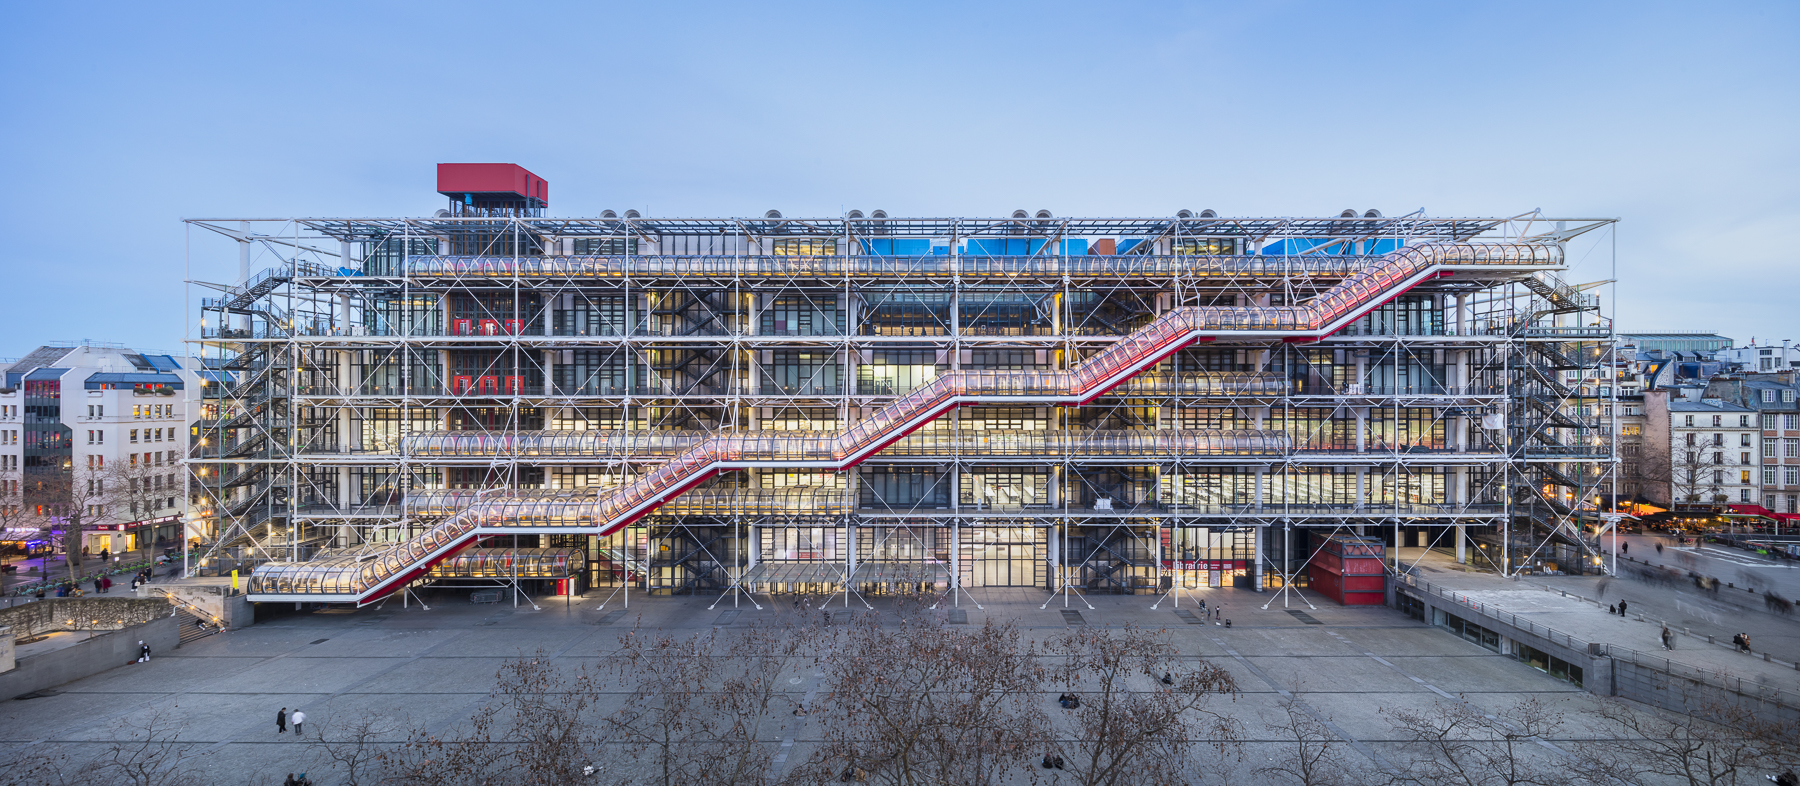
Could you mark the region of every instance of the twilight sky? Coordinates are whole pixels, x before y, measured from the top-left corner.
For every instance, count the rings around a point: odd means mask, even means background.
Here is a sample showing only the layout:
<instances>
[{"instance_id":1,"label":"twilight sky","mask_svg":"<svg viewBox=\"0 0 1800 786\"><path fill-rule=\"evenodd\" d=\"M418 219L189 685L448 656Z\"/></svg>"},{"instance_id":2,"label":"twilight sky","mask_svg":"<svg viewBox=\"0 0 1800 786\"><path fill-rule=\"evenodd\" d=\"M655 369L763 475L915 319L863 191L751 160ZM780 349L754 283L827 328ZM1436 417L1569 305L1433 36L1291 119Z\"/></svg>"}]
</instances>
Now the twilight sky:
<instances>
[{"instance_id":1,"label":"twilight sky","mask_svg":"<svg viewBox=\"0 0 1800 786\"><path fill-rule=\"evenodd\" d=\"M516 161L550 180L553 216L636 208L651 216L836 215L853 208L903 215L1001 215L1020 208L1072 215L1170 215L1182 207L1231 215L1333 215L1344 208L1450 216L1550 215L1622 218L1616 234L1573 241L1574 281L1607 279L1617 239L1619 329L1711 329L1743 341L1800 338L1796 238L1800 238L1800 5L1792 3L1143 3L1101 3L153 3L17 4L0 30L0 153L10 183L0 194L0 270L10 291L0 331L0 355L17 357L43 341L83 338L178 350L184 330L184 217L419 216L441 207L432 167L439 161ZM223 282L235 273L235 244L198 231L192 234L193 276Z\"/></svg>"}]
</instances>

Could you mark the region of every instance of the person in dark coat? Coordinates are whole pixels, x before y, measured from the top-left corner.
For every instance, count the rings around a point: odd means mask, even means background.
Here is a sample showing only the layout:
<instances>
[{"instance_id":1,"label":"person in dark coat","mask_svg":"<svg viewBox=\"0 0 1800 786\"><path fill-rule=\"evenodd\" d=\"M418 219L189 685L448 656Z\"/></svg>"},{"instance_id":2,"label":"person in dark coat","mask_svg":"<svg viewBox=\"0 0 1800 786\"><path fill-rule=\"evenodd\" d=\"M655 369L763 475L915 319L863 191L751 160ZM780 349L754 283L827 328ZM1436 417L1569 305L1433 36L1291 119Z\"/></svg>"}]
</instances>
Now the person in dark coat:
<instances>
[{"instance_id":1,"label":"person in dark coat","mask_svg":"<svg viewBox=\"0 0 1800 786\"><path fill-rule=\"evenodd\" d=\"M1627 616L1627 602L1622 599L1618 605L1619 613L1621 617Z\"/></svg>"},{"instance_id":2,"label":"person in dark coat","mask_svg":"<svg viewBox=\"0 0 1800 786\"><path fill-rule=\"evenodd\" d=\"M141 639L139 643L140 649L140 656L137 662L141 663L146 662L150 659L151 649Z\"/></svg>"},{"instance_id":3,"label":"person in dark coat","mask_svg":"<svg viewBox=\"0 0 1800 786\"><path fill-rule=\"evenodd\" d=\"M286 733L287 723L287 708L283 707L278 712L276 719L278 734Z\"/></svg>"}]
</instances>

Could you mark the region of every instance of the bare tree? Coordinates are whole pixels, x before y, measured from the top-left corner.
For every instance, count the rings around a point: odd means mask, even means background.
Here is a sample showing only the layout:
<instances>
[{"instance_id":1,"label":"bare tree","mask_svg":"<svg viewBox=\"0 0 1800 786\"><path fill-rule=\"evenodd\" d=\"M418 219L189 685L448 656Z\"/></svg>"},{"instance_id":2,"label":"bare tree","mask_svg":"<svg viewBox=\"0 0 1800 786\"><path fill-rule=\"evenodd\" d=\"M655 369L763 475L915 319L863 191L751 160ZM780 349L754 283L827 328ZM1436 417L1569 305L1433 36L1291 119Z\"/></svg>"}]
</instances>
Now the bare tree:
<instances>
[{"instance_id":1,"label":"bare tree","mask_svg":"<svg viewBox=\"0 0 1800 786\"><path fill-rule=\"evenodd\" d=\"M172 470L147 462L132 461L105 466L83 467L67 466L61 472L27 473L23 482L23 521L49 534L60 529L68 580L81 579L84 560L82 552L86 532L107 524L120 524L136 521L156 510L155 501L178 493L172 487Z\"/></svg>"},{"instance_id":2,"label":"bare tree","mask_svg":"<svg viewBox=\"0 0 1800 786\"><path fill-rule=\"evenodd\" d=\"M143 716L124 718L112 726L116 740L108 744L102 753L85 767L79 781L131 784L135 786L174 786L202 782L193 767L195 760L206 755L196 750L197 743L180 741L181 722L171 719L163 708L158 708Z\"/></svg>"},{"instance_id":3,"label":"bare tree","mask_svg":"<svg viewBox=\"0 0 1800 786\"><path fill-rule=\"evenodd\" d=\"M501 765L500 748L493 733L498 707L492 701L482 707L464 728L453 729L448 734L435 734L427 729L413 727L405 741L382 759L377 782L402 786L478 786L507 783L508 779Z\"/></svg>"},{"instance_id":4,"label":"bare tree","mask_svg":"<svg viewBox=\"0 0 1800 786\"><path fill-rule=\"evenodd\" d=\"M849 778L884 784L982 784L1012 782L1035 768L1049 729L1041 691L1046 675L1035 649L1023 642L1016 624L989 622L975 630L952 629L930 614L903 612L898 625L884 625L871 617L843 632L833 657L825 665L825 691L811 711L822 739L811 756L794 771L794 780L811 783Z\"/></svg>"},{"instance_id":5,"label":"bare tree","mask_svg":"<svg viewBox=\"0 0 1800 786\"><path fill-rule=\"evenodd\" d=\"M1724 448L1712 445L1673 445L1667 466L1668 476L1661 481L1667 483L1671 492L1671 503L1687 502L1691 503L1723 501L1719 494L1719 485L1715 480L1715 473L1725 471L1725 466L1721 463L1725 457Z\"/></svg>"},{"instance_id":6,"label":"bare tree","mask_svg":"<svg viewBox=\"0 0 1800 786\"><path fill-rule=\"evenodd\" d=\"M1391 778L1391 783L1424 786L1562 786L1576 782L1565 761L1546 761L1537 741L1552 736L1563 724L1562 716L1533 697L1490 715L1462 701L1440 701L1425 709L1383 709L1403 748L1412 755Z\"/></svg>"},{"instance_id":7,"label":"bare tree","mask_svg":"<svg viewBox=\"0 0 1800 786\"><path fill-rule=\"evenodd\" d=\"M77 766L65 750L58 746L40 745L35 747L13 750L8 756L0 757L0 786L46 786L50 784L68 784L81 782L84 768Z\"/></svg>"},{"instance_id":8,"label":"bare tree","mask_svg":"<svg viewBox=\"0 0 1800 786\"><path fill-rule=\"evenodd\" d=\"M588 750L595 737L595 721L591 716L598 694L596 679L585 665L567 675L554 668L549 655L541 650L534 655L509 661L500 668L495 693L508 725L501 736L508 744L504 758L517 784L564 784L576 781L589 761Z\"/></svg>"},{"instance_id":9,"label":"bare tree","mask_svg":"<svg viewBox=\"0 0 1800 786\"><path fill-rule=\"evenodd\" d=\"M1753 708L1739 704L1704 700L1694 691L1681 691L1680 703L1692 711L1671 712L1617 699L1601 699L1596 712L1622 732L1618 737L1582 746L1583 769L1598 783L1641 783L1652 777L1690 786L1725 786L1761 782L1766 772L1794 760L1799 730L1794 723L1766 717Z\"/></svg>"},{"instance_id":10,"label":"bare tree","mask_svg":"<svg viewBox=\"0 0 1800 786\"><path fill-rule=\"evenodd\" d=\"M375 776L388 762L388 747L380 741L404 726L399 720L379 717L362 717L338 722L328 715L317 722L321 734L311 747L321 750L328 759L335 763L343 774L345 786L359 786L363 781L376 782Z\"/></svg>"},{"instance_id":11,"label":"bare tree","mask_svg":"<svg viewBox=\"0 0 1800 786\"><path fill-rule=\"evenodd\" d=\"M1237 687L1229 672L1208 661L1183 661L1165 632L1154 632L1128 625L1120 629L1074 629L1049 641L1046 653L1061 661L1050 681L1081 701L1066 714L1073 738L1051 746L1082 786L1122 784L1185 784L1195 768L1195 749L1209 739L1216 753L1224 754L1239 742L1238 722L1215 707L1215 701L1235 699Z\"/></svg>"},{"instance_id":12,"label":"bare tree","mask_svg":"<svg viewBox=\"0 0 1800 786\"><path fill-rule=\"evenodd\" d=\"M632 630L621 636L619 653L608 660L618 684L629 691L621 708L605 719L609 738L623 743L632 760L640 764L640 777L626 781L671 785L705 780L688 742L703 732L707 719L707 693L718 634L710 630L683 637Z\"/></svg>"},{"instance_id":13,"label":"bare tree","mask_svg":"<svg viewBox=\"0 0 1800 786\"><path fill-rule=\"evenodd\" d=\"M1276 722L1264 725L1266 729L1276 734L1283 742L1278 758L1271 758L1271 763L1253 770L1256 775L1302 786L1350 786L1362 782L1361 769L1351 764L1343 755L1345 744L1325 722L1305 707L1297 693L1282 700L1279 705L1283 713Z\"/></svg>"}]
</instances>

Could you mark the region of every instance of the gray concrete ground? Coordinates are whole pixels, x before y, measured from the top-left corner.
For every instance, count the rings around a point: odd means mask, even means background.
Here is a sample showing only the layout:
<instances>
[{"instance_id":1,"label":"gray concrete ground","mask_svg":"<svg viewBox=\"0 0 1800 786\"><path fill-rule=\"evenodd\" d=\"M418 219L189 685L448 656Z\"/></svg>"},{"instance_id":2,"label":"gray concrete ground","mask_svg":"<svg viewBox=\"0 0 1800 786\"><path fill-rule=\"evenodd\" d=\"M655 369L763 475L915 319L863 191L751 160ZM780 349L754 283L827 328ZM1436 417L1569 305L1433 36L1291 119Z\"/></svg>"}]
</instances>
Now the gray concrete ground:
<instances>
[{"instance_id":1,"label":"gray concrete ground","mask_svg":"<svg viewBox=\"0 0 1800 786\"><path fill-rule=\"evenodd\" d=\"M292 615L160 653L148 664L124 667L62 686L54 695L0 703L0 749L18 756L59 746L77 756L94 755L121 736L120 722L159 714L179 725L182 740L198 743L206 782L278 783L287 772L310 772L319 784L335 782L317 740L339 734L350 719L380 717L440 733L465 725L485 700L504 661L541 651L566 667L599 664L633 625L677 632L736 628L795 615L790 598L756 607L731 600L635 596L622 616L620 598L595 593L571 602L540 599L540 606L471 605L459 595L441 595L427 610L395 600L367 609ZM1294 694L1356 748L1350 760L1370 767L1397 755L1396 740L1383 711L1461 700L1492 712L1534 696L1568 713L1570 720L1543 755L1607 736L1592 711L1599 699L1511 658L1493 653L1385 607L1342 607L1309 593L1260 593L1230 589L1183 592L1180 599L1138 596L1062 597L1025 589L980 589L960 604L971 627L991 618L1016 621L1030 636L1045 637L1067 628L1066 608L1088 626L1129 624L1167 629L1185 656L1212 660L1231 671L1243 692L1231 708L1250 733L1245 758L1225 763L1241 782L1260 782L1251 772L1287 747L1265 724L1281 716L1281 699ZM1400 559L1427 581L1579 638L1654 653L1685 663L1800 691L1800 623L1765 610L1759 596L1704 593L1684 584L1654 585L1630 578L1532 577L1511 581L1456 565L1442 554L1403 549ZM1717 570L1759 558L1731 551L1684 556L1665 547L1666 561ZM1199 597L1224 608L1233 625L1191 624L1175 610L1194 611ZM282 707L308 712L307 737L275 734L274 715ZM1775 663L1740 654L1722 643L1739 630L1751 631L1759 647L1774 650ZM781 732L795 740L791 760L803 758L818 732L798 718ZM1665 654L1658 639L1662 621L1691 633ZM789 677L796 700L818 682L808 667ZM1768 587L1795 574L1783 565L1740 565L1774 577ZM1604 607L1622 597L1632 603L1630 617L1611 616ZM892 603L875 598L872 613L853 600L854 614L886 614ZM1655 555L1651 540L1633 540L1632 557ZM831 606L842 622L842 595Z\"/></svg>"},{"instance_id":2,"label":"gray concrete ground","mask_svg":"<svg viewBox=\"0 0 1800 786\"><path fill-rule=\"evenodd\" d=\"M680 631L713 629L731 600L710 611L711 598L632 598L629 616L602 626L597 594L567 607L559 600L516 608L442 599L427 610L393 603L354 612L297 615L197 641L142 665L119 669L66 685L54 696L0 703L0 746L21 753L59 745L80 754L96 752L118 736L117 721L159 711L180 724L182 738L200 743L207 779L219 783L278 783L287 772L326 773L326 758L307 742L336 733L353 717L393 717L441 732L464 723L484 701L504 660L540 651L571 667L607 657L634 619L646 627ZM1284 745L1262 723L1278 718L1281 698L1292 693L1357 745L1351 759L1368 762L1394 743L1382 709L1424 706L1456 696L1493 711L1534 695L1581 717L1597 700L1579 689L1383 607L1345 607L1241 590L1210 590L1184 595L1179 608L1190 611L1197 596L1225 606L1233 627L1188 624L1167 599L1155 610L1144 596L1068 599L1086 625L1132 624L1168 629L1185 655L1213 660L1233 672L1243 692L1230 711L1246 722L1251 740L1245 760L1230 763L1244 781ZM982 609L963 601L970 626L991 618L1016 620L1032 636L1046 636L1066 628L1063 599L1042 610L1042 591L975 590ZM744 603L728 628L793 614L791 603L765 603L761 612ZM282 707L308 712L308 737L276 734L273 716ZM1594 736L1591 723L1571 723L1553 744L1569 745ZM805 755L811 733L797 720L793 761ZM794 675L796 696L811 687L810 668Z\"/></svg>"},{"instance_id":3,"label":"gray concrete ground","mask_svg":"<svg viewBox=\"0 0 1800 786\"><path fill-rule=\"evenodd\" d=\"M1800 624L1796 616L1770 613L1761 595L1746 591L1743 584L1714 591L1700 590L1685 580L1663 585L1644 582L1632 570L1638 563L1620 559L1620 577L1568 576L1528 576L1509 581L1489 572L1467 570L1442 553L1407 549L1400 554L1404 565L1415 567L1414 575L1434 585L1515 614L1582 640L1628 648L1711 672L1726 673L1800 693ZM1785 579L1794 573L1740 550L1712 547L1723 554L1707 557L1715 563L1694 562L1697 572L1716 571L1739 562L1760 561L1754 571ZM1650 539L1634 537L1629 557L1657 556ZM1733 634L1749 633L1753 655L1737 652L1731 644ZM1659 633L1666 623L1675 634L1673 651L1663 649ZM1665 547L1666 563L1673 568L1685 562L1672 547ZM1627 603L1627 617L1608 613L1621 599ZM1773 660L1763 661L1765 651Z\"/></svg>"}]
</instances>

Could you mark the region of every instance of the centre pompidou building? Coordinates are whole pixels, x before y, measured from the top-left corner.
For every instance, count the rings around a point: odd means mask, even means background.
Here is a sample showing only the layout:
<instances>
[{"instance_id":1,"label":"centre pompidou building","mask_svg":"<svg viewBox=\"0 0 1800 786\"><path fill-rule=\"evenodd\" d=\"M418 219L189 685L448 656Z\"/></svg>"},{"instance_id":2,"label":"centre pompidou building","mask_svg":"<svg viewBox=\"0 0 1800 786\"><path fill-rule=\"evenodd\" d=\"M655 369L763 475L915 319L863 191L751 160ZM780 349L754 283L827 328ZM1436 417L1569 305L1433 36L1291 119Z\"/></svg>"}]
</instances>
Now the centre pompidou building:
<instances>
[{"instance_id":1,"label":"centre pompidou building","mask_svg":"<svg viewBox=\"0 0 1800 786\"><path fill-rule=\"evenodd\" d=\"M1486 569L1595 571L1594 514L1612 499L1612 326L1594 292L1566 282L1568 246L1610 231L1610 219L1384 217L1374 210L1320 218L1225 217L1208 210L1148 218L1063 218L1020 210L1000 218L922 218L853 211L833 218L652 218L630 210L587 218L547 217L547 184L516 165L441 165L439 188L450 204L429 217L378 219L196 220L195 269L238 251L235 280L206 287L193 343L213 374L189 465L206 572L251 571L251 600L365 604L418 585L507 585L545 593L627 586L655 593L941 593L991 586L1154 595L1187 588L1302 584L1309 558L1331 534L1360 533L1406 549L1438 549Z\"/></svg>"}]
</instances>

